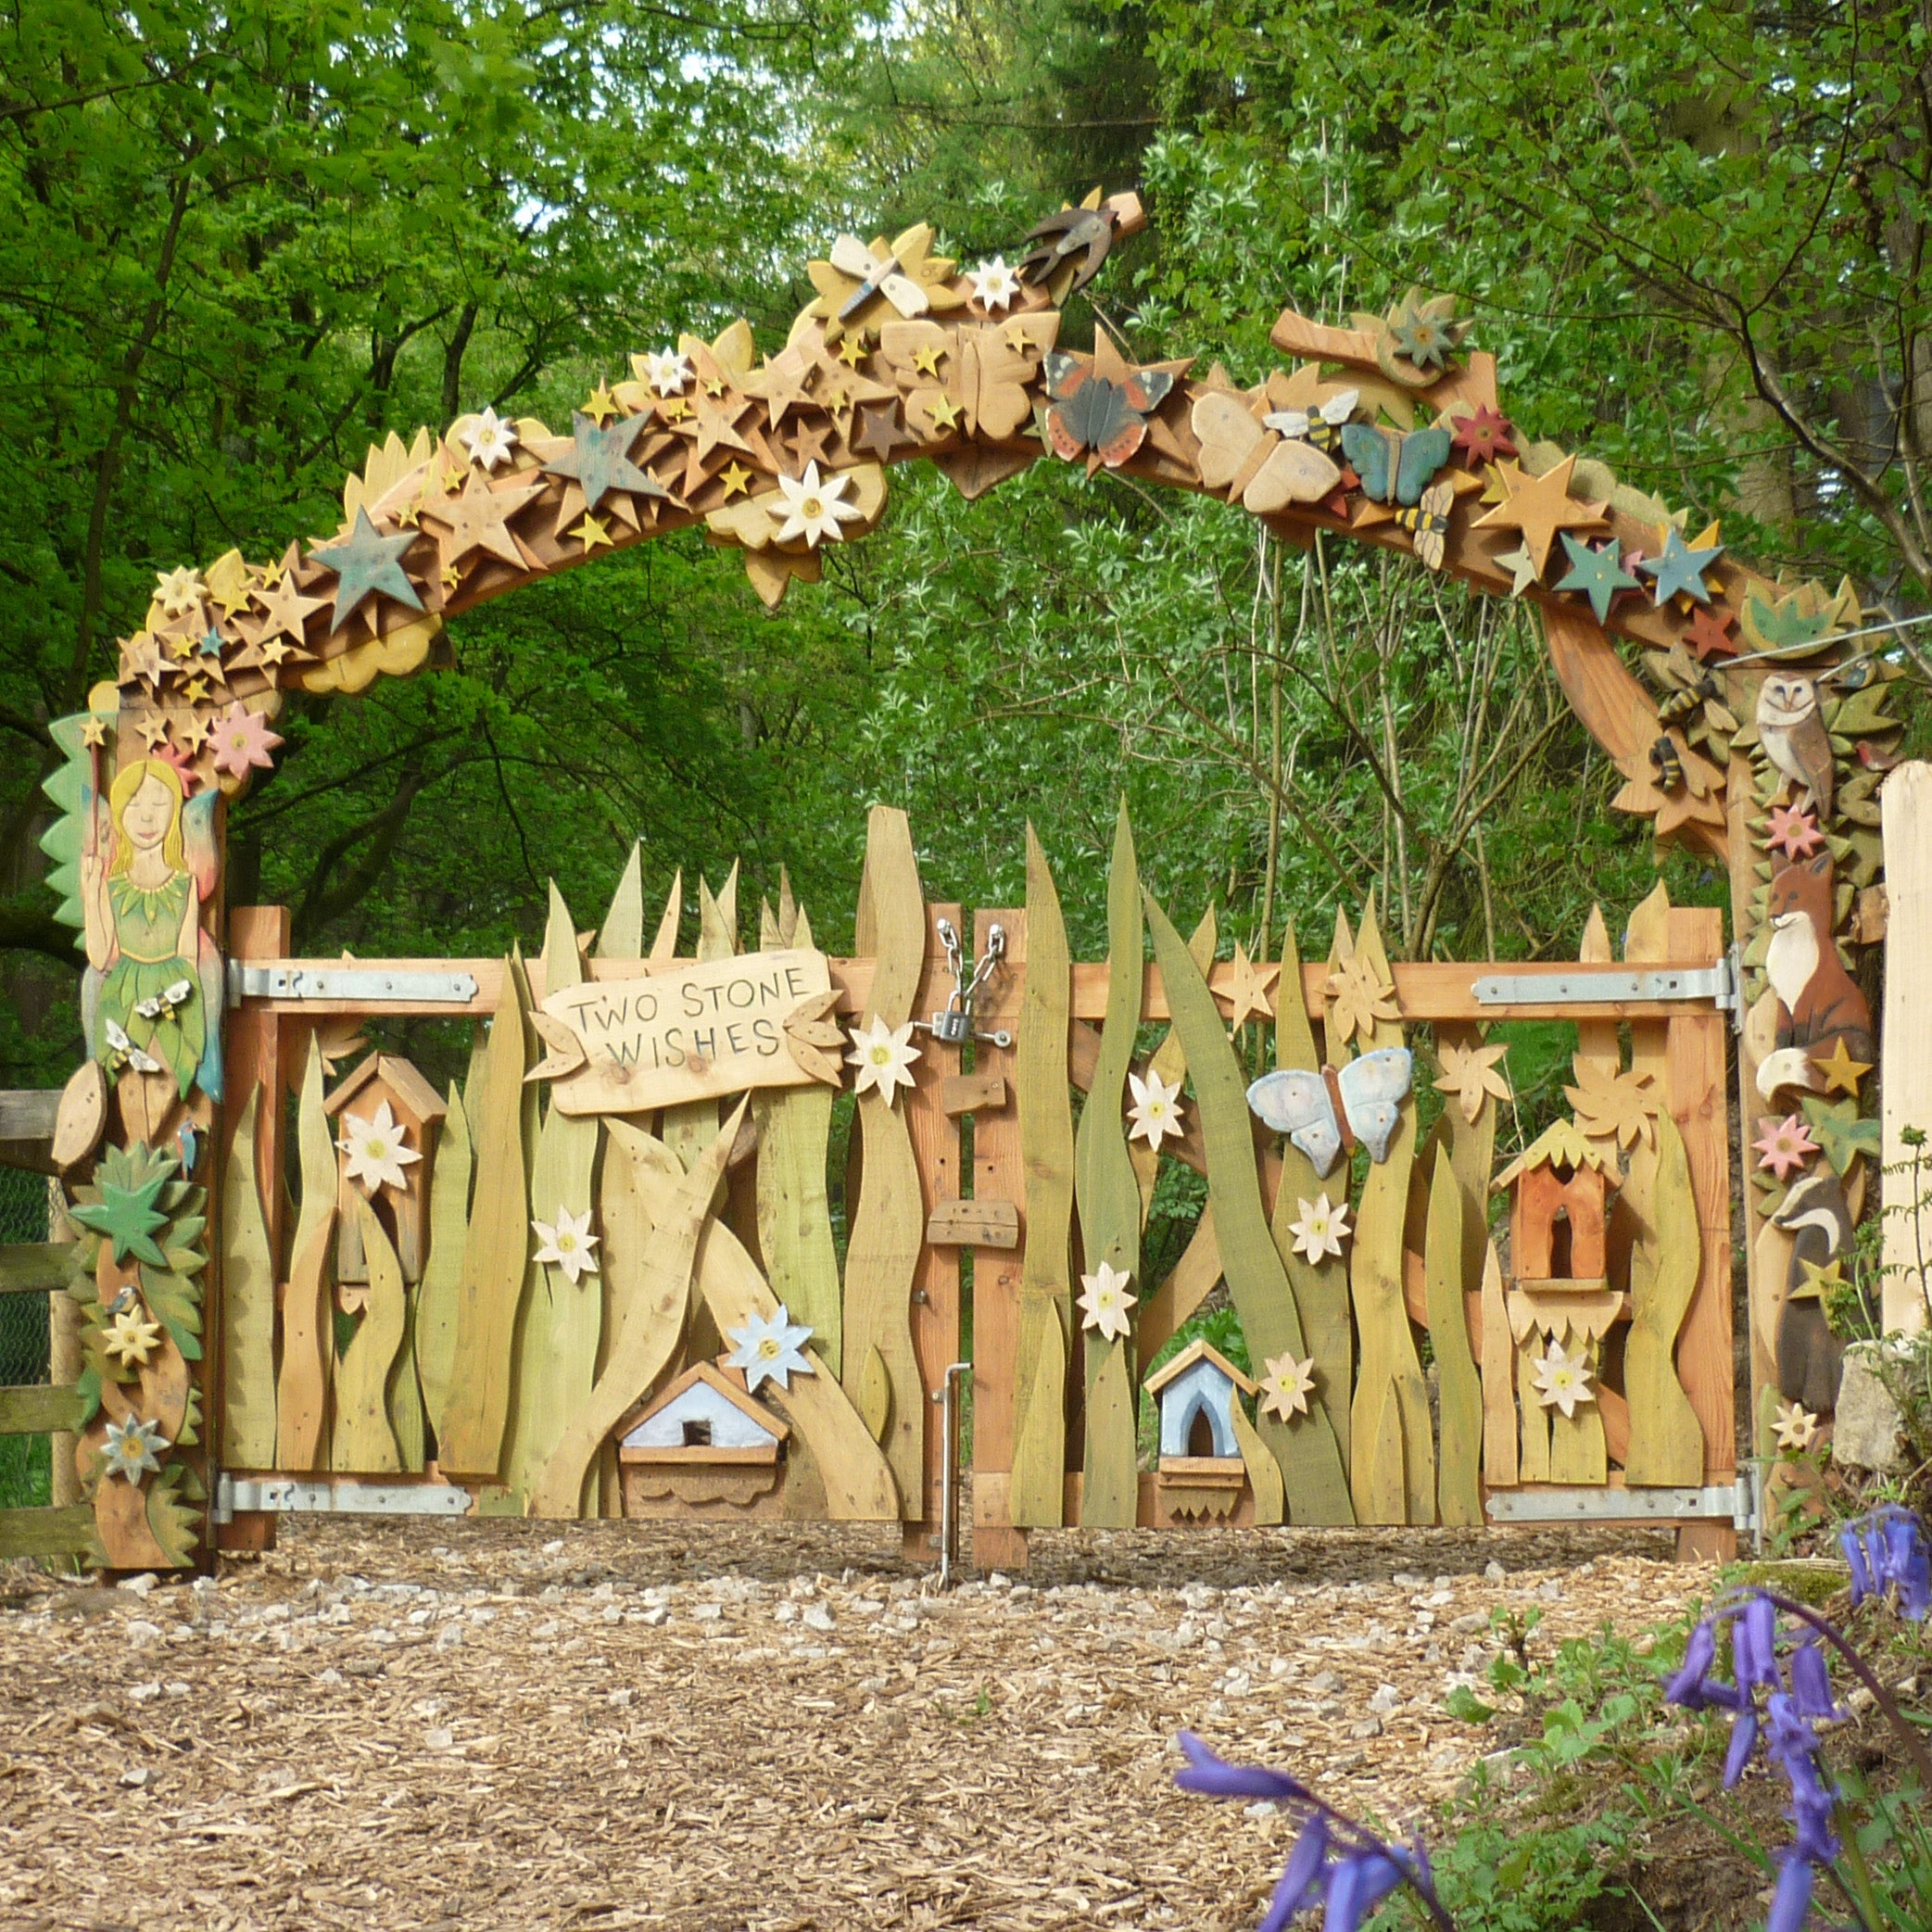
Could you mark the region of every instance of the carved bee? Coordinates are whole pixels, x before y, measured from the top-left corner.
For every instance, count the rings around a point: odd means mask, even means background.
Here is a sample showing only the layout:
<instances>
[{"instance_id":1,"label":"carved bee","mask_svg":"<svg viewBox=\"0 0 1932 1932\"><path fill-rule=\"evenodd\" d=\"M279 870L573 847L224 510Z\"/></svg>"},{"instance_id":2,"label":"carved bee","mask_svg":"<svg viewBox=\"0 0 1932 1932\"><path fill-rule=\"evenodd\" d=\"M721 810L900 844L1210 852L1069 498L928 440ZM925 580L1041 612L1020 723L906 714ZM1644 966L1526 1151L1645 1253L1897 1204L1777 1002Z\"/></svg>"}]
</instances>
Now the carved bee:
<instances>
[{"instance_id":1,"label":"carved bee","mask_svg":"<svg viewBox=\"0 0 1932 1932\"><path fill-rule=\"evenodd\" d=\"M1650 749L1649 756L1660 789L1668 792L1682 789L1688 780L1681 755L1674 741L1666 735L1660 735Z\"/></svg>"}]
</instances>

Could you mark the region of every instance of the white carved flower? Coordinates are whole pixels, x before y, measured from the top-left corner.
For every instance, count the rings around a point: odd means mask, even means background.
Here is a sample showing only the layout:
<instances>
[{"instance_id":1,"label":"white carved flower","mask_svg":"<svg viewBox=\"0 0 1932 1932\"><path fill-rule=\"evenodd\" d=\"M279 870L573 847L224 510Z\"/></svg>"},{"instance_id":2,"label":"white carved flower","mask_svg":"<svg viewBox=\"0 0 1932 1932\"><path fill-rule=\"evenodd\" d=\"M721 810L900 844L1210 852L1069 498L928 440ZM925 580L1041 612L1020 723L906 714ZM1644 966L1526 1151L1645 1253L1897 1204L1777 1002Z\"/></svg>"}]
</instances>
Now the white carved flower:
<instances>
[{"instance_id":1,"label":"white carved flower","mask_svg":"<svg viewBox=\"0 0 1932 1932\"><path fill-rule=\"evenodd\" d=\"M691 364L682 352L667 348L660 351L645 353L644 360L646 381L658 395L667 397L682 393L691 375Z\"/></svg>"},{"instance_id":2,"label":"white carved flower","mask_svg":"<svg viewBox=\"0 0 1932 1932\"><path fill-rule=\"evenodd\" d=\"M915 1083L910 1068L920 1058L920 1050L912 1044L913 1025L909 1022L896 1029L889 1029L881 1017L876 1017L868 1029L848 1029L853 1050L846 1055L847 1063L858 1069L854 1085L855 1095L870 1090L878 1091L890 1107L894 1102L899 1085L910 1090Z\"/></svg>"},{"instance_id":3,"label":"white carved flower","mask_svg":"<svg viewBox=\"0 0 1932 1932\"><path fill-rule=\"evenodd\" d=\"M387 1099L382 1101L370 1120L349 1112L344 1116L345 1133L336 1144L348 1157L348 1179L360 1184L372 1197L383 1187L406 1188L405 1165L421 1159L420 1154L406 1145L406 1130L394 1119Z\"/></svg>"},{"instance_id":4,"label":"white carved flower","mask_svg":"<svg viewBox=\"0 0 1932 1932\"><path fill-rule=\"evenodd\" d=\"M1351 1233L1346 1202L1332 1206L1324 1191L1314 1203L1296 1196L1301 1217L1290 1224L1294 1248L1311 1263L1319 1265L1326 1256L1341 1256L1344 1240Z\"/></svg>"},{"instance_id":5,"label":"white carved flower","mask_svg":"<svg viewBox=\"0 0 1932 1932\"><path fill-rule=\"evenodd\" d=\"M1130 1072L1127 1078L1134 1101L1129 1111L1132 1124L1129 1138L1143 1140L1157 1152L1164 1137L1170 1134L1180 1138L1183 1129L1180 1081L1168 1085L1151 1066L1144 1079Z\"/></svg>"},{"instance_id":6,"label":"white carved flower","mask_svg":"<svg viewBox=\"0 0 1932 1932\"><path fill-rule=\"evenodd\" d=\"M146 1310L137 1304L116 1311L109 1326L103 1335L101 1345L103 1352L128 1367L145 1365L161 1339L158 1323L146 1319Z\"/></svg>"},{"instance_id":7,"label":"white carved flower","mask_svg":"<svg viewBox=\"0 0 1932 1932\"><path fill-rule=\"evenodd\" d=\"M170 1446L156 1422L132 1419L125 1422L108 1421L104 1455L107 1471L137 1485L144 1472L159 1471L158 1453Z\"/></svg>"},{"instance_id":8,"label":"white carved flower","mask_svg":"<svg viewBox=\"0 0 1932 1932\"><path fill-rule=\"evenodd\" d=\"M1572 1417L1578 1405L1595 1401L1595 1392L1588 1386L1592 1371L1584 1357L1571 1357L1559 1341L1550 1339L1545 1354L1534 1365L1534 1381L1539 1401L1543 1407L1559 1408L1566 1419Z\"/></svg>"},{"instance_id":9,"label":"white carved flower","mask_svg":"<svg viewBox=\"0 0 1932 1932\"><path fill-rule=\"evenodd\" d=\"M816 1370L802 1351L814 1331L807 1325L793 1322L782 1302L770 1318L754 1315L747 1327L726 1332L735 1347L726 1359L727 1365L743 1370L749 1392L755 1392L765 1379L776 1381L781 1389L789 1389L789 1375L794 1372L811 1374Z\"/></svg>"},{"instance_id":10,"label":"white carved flower","mask_svg":"<svg viewBox=\"0 0 1932 1932\"><path fill-rule=\"evenodd\" d=\"M991 312L1004 309L1018 297L1022 288L1017 273L1004 262L1004 258L996 256L991 260L967 271L967 278L980 305Z\"/></svg>"},{"instance_id":11,"label":"white carved flower","mask_svg":"<svg viewBox=\"0 0 1932 1932\"><path fill-rule=\"evenodd\" d=\"M1801 1452L1811 1447L1817 1435L1820 1419L1797 1402L1780 1404L1776 1409L1774 1425L1777 1446L1783 1450Z\"/></svg>"},{"instance_id":12,"label":"white carved flower","mask_svg":"<svg viewBox=\"0 0 1932 1932\"><path fill-rule=\"evenodd\" d=\"M554 1225L533 1219L531 1225L540 1243L535 1259L539 1264L559 1267L572 1285L575 1285L582 1274L599 1272L599 1264L592 1251L597 1245L600 1238L590 1231L591 1214L587 1208L578 1217L560 1203Z\"/></svg>"},{"instance_id":13,"label":"white carved flower","mask_svg":"<svg viewBox=\"0 0 1932 1932\"><path fill-rule=\"evenodd\" d=\"M785 502L785 512L777 534L777 541L783 543L803 539L814 549L822 539L842 540L841 523L859 519L861 512L855 505L842 500L852 481L849 475L830 475L821 479L816 461L806 463L802 476L796 479L780 474L777 481Z\"/></svg>"},{"instance_id":14,"label":"white carved flower","mask_svg":"<svg viewBox=\"0 0 1932 1932\"><path fill-rule=\"evenodd\" d=\"M486 406L474 419L471 428L461 437L472 460L487 471L493 471L500 464L509 461L519 438L515 428L497 416L493 407Z\"/></svg>"},{"instance_id":15,"label":"white carved flower","mask_svg":"<svg viewBox=\"0 0 1932 1932\"><path fill-rule=\"evenodd\" d=\"M1309 1413L1309 1399L1314 1388L1314 1359L1298 1360L1291 1351L1266 1360L1267 1373L1261 1381L1261 1411L1278 1416L1283 1421L1291 1421L1294 1415Z\"/></svg>"},{"instance_id":16,"label":"white carved flower","mask_svg":"<svg viewBox=\"0 0 1932 1932\"><path fill-rule=\"evenodd\" d=\"M1129 1310L1137 1305L1137 1297L1129 1292L1130 1273L1103 1261L1096 1273L1081 1275L1082 1291L1077 1301L1082 1315L1082 1328L1097 1332L1105 1340L1123 1339L1130 1332Z\"/></svg>"}]
</instances>

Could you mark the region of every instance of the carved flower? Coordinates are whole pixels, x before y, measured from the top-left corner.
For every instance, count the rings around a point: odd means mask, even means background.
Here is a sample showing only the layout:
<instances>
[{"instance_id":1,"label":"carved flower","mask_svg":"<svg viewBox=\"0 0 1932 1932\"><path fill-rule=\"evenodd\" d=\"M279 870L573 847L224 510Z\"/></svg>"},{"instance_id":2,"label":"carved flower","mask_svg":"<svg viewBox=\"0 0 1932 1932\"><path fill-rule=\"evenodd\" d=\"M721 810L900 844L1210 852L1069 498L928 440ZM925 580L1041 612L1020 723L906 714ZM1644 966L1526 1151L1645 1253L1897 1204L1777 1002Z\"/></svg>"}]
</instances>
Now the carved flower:
<instances>
[{"instance_id":1,"label":"carved flower","mask_svg":"<svg viewBox=\"0 0 1932 1932\"><path fill-rule=\"evenodd\" d=\"M271 750L282 742L281 737L270 729L264 717L238 701L228 706L217 720L208 739L215 769L243 778L251 768L271 768Z\"/></svg>"},{"instance_id":2,"label":"carved flower","mask_svg":"<svg viewBox=\"0 0 1932 1932\"><path fill-rule=\"evenodd\" d=\"M160 1342L160 1329L158 1323L145 1318L145 1311L137 1305L119 1309L102 1336L101 1346L104 1353L127 1368L145 1365Z\"/></svg>"},{"instance_id":3,"label":"carved flower","mask_svg":"<svg viewBox=\"0 0 1932 1932\"><path fill-rule=\"evenodd\" d=\"M1781 1403L1775 1412L1774 1426L1778 1449L1799 1453L1812 1446L1818 1433L1820 1419L1798 1402Z\"/></svg>"},{"instance_id":4,"label":"carved flower","mask_svg":"<svg viewBox=\"0 0 1932 1932\"><path fill-rule=\"evenodd\" d=\"M777 482L786 508L775 539L781 544L802 539L813 549L825 539L842 540L842 523L860 519L861 512L857 506L843 499L852 484L851 476L836 474L821 478L816 461L808 461L800 479L780 475Z\"/></svg>"},{"instance_id":5,"label":"carved flower","mask_svg":"<svg viewBox=\"0 0 1932 1932\"><path fill-rule=\"evenodd\" d=\"M1371 1039L1378 1021L1400 1018L1400 1011L1392 983L1383 981L1370 961L1357 953L1341 964L1326 981L1332 1004L1332 1026L1340 1044L1357 1035L1366 1042Z\"/></svg>"},{"instance_id":6,"label":"carved flower","mask_svg":"<svg viewBox=\"0 0 1932 1932\"><path fill-rule=\"evenodd\" d=\"M1781 1182L1794 1170L1802 1168L1819 1150L1801 1117L1794 1113L1780 1120L1768 1117L1760 1118L1761 1136L1751 1144L1761 1156L1758 1166L1761 1170L1769 1169Z\"/></svg>"},{"instance_id":7,"label":"carved flower","mask_svg":"<svg viewBox=\"0 0 1932 1932\"><path fill-rule=\"evenodd\" d=\"M687 356L676 350L667 348L660 351L647 352L643 359L645 379L657 395L667 397L682 393L691 377L691 365Z\"/></svg>"},{"instance_id":8,"label":"carved flower","mask_svg":"<svg viewBox=\"0 0 1932 1932\"><path fill-rule=\"evenodd\" d=\"M1559 1341L1550 1339L1545 1354L1534 1364L1533 1376L1538 1399L1543 1407L1559 1408L1566 1419L1572 1417L1578 1405L1595 1402L1595 1394L1589 1385L1592 1371L1585 1357L1571 1357Z\"/></svg>"},{"instance_id":9,"label":"carved flower","mask_svg":"<svg viewBox=\"0 0 1932 1932\"><path fill-rule=\"evenodd\" d=\"M1291 1224L1295 1249L1312 1264L1320 1264L1326 1256L1341 1256L1344 1240L1351 1233L1346 1202L1332 1206L1324 1191L1313 1203L1297 1196L1300 1217Z\"/></svg>"},{"instance_id":10,"label":"carved flower","mask_svg":"<svg viewBox=\"0 0 1932 1932\"><path fill-rule=\"evenodd\" d=\"M344 1118L345 1133L336 1144L347 1156L348 1180L360 1183L372 1197L384 1186L403 1189L408 1185L404 1166L420 1160L421 1155L406 1145L406 1130L394 1119L387 1099L379 1104L373 1118L367 1119L349 1112Z\"/></svg>"},{"instance_id":11,"label":"carved flower","mask_svg":"<svg viewBox=\"0 0 1932 1932\"><path fill-rule=\"evenodd\" d=\"M848 1029L853 1050L847 1056L847 1063L858 1069L854 1084L855 1094L876 1090L890 1107L894 1102L899 1086L910 1090L915 1083L911 1068L920 1056L920 1050L912 1044L913 1025L909 1022L894 1030L887 1027L882 1017L875 1017L868 1029Z\"/></svg>"},{"instance_id":12,"label":"carved flower","mask_svg":"<svg viewBox=\"0 0 1932 1932\"><path fill-rule=\"evenodd\" d=\"M980 305L990 312L1005 309L1020 295L1021 285L1017 273L1004 262L1004 258L996 256L992 260L967 271L966 276Z\"/></svg>"},{"instance_id":13,"label":"carved flower","mask_svg":"<svg viewBox=\"0 0 1932 1932\"><path fill-rule=\"evenodd\" d=\"M754 1315L746 1327L726 1332L735 1347L726 1359L727 1365L744 1370L748 1391L755 1392L764 1380L775 1380L781 1389L789 1389L789 1375L794 1372L811 1374L816 1370L802 1351L814 1332L809 1326L793 1322L782 1302L770 1318Z\"/></svg>"},{"instance_id":14,"label":"carved flower","mask_svg":"<svg viewBox=\"0 0 1932 1932\"><path fill-rule=\"evenodd\" d=\"M1130 1274L1104 1261L1096 1273L1081 1275L1082 1292L1077 1302L1082 1313L1082 1328L1096 1332L1106 1340L1124 1338L1130 1331L1129 1310L1137 1305L1137 1297L1127 1291Z\"/></svg>"},{"instance_id":15,"label":"carved flower","mask_svg":"<svg viewBox=\"0 0 1932 1932\"><path fill-rule=\"evenodd\" d=\"M1624 1148L1633 1147L1640 1138L1646 1145L1653 1143L1653 1118L1661 1105L1649 1072L1612 1070L1579 1054L1572 1061L1578 1086L1564 1088L1583 1133L1591 1139L1612 1140Z\"/></svg>"},{"instance_id":16,"label":"carved flower","mask_svg":"<svg viewBox=\"0 0 1932 1932\"><path fill-rule=\"evenodd\" d=\"M1266 1360L1267 1374L1261 1379L1261 1412L1273 1414L1285 1422L1298 1414L1307 1414L1315 1383L1315 1359L1298 1360L1291 1351Z\"/></svg>"},{"instance_id":17,"label":"carved flower","mask_svg":"<svg viewBox=\"0 0 1932 1932\"><path fill-rule=\"evenodd\" d=\"M519 437L514 427L498 417L494 408L486 406L475 418L470 429L462 435L461 440L471 459L487 472L511 460Z\"/></svg>"},{"instance_id":18,"label":"carved flower","mask_svg":"<svg viewBox=\"0 0 1932 1932\"><path fill-rule=\"evenodd\" d=\"M1505 1101L1511 1097L1509 1080L1499 1065L1508 1050L1503 1042L1470 1047L1446 1042L1439 1048L1440 1074L1434 1084L1439 1092L1455 1097L1466 1120L1473 1126L1480 1116L1487 1095Z\"/></svg>"},{"instance_id":19,"label":"carved flower","mask_svg":"<svg viewBox=\"0 0 1932 1932\"><path fill-rule=\"evenodd\" d=\"M560 1203L554 1225L533 1219L531 1225L540 1243L535 1259L539 1264L558 1267L574 1287L583 1273L597 1273L600 1266L592 1251L597 1245L600 1238L590 1231L591 1214L587 1208L578 1217Z\"/></svg>"},{"instance_id":20,"label":"carved flower","mask_svg":"<svg viewBox=\"0 0 1932 1932\"><path fill-rule=\"evenodd\" d=\"M1164 1136L1171 1134L1179 1138L1183 1132L1182 1110L1180 1102L1181 1084L1178 1081L1169 1086L1151 1066L1144 1079L1130 1072L1128 1077L1133 1103L1129 1111L1132 1124L1129 1138L1143 1140L1157 1153Z\"/></svg>"},{"instance_id":21,"label":"carved flower","mask_svg":"<svg viewBox=\"0 0 1932 1932\"><path fill-rule=\"evenodd\" d=\"M144 1472L159 1471L158 1453L171 1446L157 1423L132 1418L124 1422L109 1421L107 1426L107 1439L104 1453L107 1474L120 1476L137 1486Z\"/></svg>"}]
</instances>

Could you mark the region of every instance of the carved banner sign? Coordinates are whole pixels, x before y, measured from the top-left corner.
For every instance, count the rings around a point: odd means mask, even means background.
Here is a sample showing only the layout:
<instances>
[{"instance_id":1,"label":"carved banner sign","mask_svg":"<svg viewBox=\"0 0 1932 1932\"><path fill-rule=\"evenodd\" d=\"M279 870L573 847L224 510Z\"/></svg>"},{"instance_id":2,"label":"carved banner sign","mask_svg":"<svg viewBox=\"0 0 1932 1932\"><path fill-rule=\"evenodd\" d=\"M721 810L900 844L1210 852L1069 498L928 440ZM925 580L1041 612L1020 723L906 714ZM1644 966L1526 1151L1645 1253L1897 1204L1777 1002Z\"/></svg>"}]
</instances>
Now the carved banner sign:
<instances>
[{"instance_id":1,"label":"carved banner sign","mask_svg":"<svg viewBox=\"0 0 1932 1932\"><path fill-rule=\"evenodd\" d=\"M553 1080L552 1101L565 1115L634 1113L762 1088L805 1085L834 1062L811 1048L838 1034L827 1017L833 998L827 960L815 951L789 950L747 954L631 978L600 979L562 989L546 998L537 1021L550 1053L537 1073Z\"/></svg>"}]
</instances>

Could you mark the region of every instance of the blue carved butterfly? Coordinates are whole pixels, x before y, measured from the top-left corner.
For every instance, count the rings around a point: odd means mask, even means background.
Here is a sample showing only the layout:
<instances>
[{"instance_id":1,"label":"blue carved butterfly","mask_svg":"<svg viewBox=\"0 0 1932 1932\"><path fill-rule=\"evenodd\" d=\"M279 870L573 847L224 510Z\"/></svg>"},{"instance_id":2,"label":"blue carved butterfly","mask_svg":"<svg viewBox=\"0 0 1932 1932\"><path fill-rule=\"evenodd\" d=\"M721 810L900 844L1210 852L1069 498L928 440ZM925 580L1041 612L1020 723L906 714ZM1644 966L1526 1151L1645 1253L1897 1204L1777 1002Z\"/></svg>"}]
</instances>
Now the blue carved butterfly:
<instances>
[{"instance_id":1,"label":"blue carved butterfly","mask_svg":"<svg viewBox=\"0 0 1932 1932\"><path fill-rule=\"evenodd\" d=\"M1408 1048L1384 1048L1363 1054L1334 1071L1332 1082L1340 1096L1342 1115L1338 1117L1329 1078L1321 1071L1293 1069L1267 1073L1250 1085L1246 1094L1251 1110L1269 1127L1286 1135L1310 1160L1320 1177L1328 1174L1341 1151L1345 1132L1367 1148L1373 1162L1383 1162L1400 1117L1400 1109L1412 1086L1412 1055Z\"/></svg>"},{"instance_id":2,"label":"blue carved butterfly","mask_svg":"<svg viewBox=\"0 0 1932 1932\"><path fill-rule=\"evenodd\" d=\"M1372 424L1351 423L1341 425L1341 446L1346 460L1361 480L1364 494L1375 501L1410 507L1418 504L1431 477L1449 460L1453 435L1446 425L1403 434Z\"/></svg>"}]
</instances>

